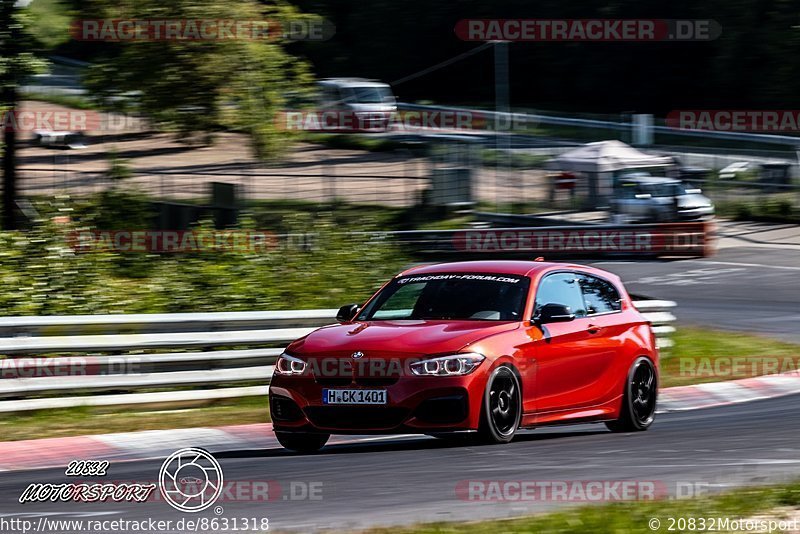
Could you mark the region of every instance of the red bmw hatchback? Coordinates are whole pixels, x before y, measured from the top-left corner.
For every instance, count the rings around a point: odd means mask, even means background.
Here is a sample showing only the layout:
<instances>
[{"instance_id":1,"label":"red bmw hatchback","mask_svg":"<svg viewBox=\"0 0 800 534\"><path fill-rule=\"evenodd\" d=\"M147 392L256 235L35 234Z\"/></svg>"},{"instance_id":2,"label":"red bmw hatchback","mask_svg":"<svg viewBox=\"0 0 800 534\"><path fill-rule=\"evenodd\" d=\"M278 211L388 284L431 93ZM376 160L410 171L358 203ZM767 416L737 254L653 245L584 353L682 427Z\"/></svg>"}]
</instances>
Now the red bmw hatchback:
<instances>
[{"instance_id":1,"label":"red bmw hatchback","mask_svg":"<svg viewBox=\"0 0 800 534\"><path fill-rule=\"evenodd\" d=\"M323 327L292 343L277 361L270 388L271 413L277 438L285 448L307 452L321 449L332 433L347 434L419 433L442 437L466 431L487 442L508 443L519 429L558 423L603 422L613 431L645 431L654 420L658 380L658 356L654 335L647 320L636 310L618 277L603 270L579 265L525 261L473 261L418 267L401 273L382 287L364 306L342 306L337 318L340 324Z\"/></svg>"}]
</instances>

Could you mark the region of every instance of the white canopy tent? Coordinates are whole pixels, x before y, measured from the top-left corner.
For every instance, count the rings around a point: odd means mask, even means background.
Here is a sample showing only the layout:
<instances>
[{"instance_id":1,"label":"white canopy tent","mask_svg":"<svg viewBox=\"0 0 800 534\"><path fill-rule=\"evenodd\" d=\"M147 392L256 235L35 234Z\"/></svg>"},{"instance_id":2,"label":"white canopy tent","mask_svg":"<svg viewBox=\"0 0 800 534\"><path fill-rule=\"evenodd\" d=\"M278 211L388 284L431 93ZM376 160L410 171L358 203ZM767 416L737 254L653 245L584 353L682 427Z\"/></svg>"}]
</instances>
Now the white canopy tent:
<instances>
[{"instance_id":1,"label":"white canopy tent","mask_svg":"<svg viewBox=\"0 0 800 534\"><path fill-rule=\"evenodd\" d=\"M578 172L612 172L620 170L673 165L674 161L671 156L659 156L647 154L620 141L614 140L605 141L589 143L564 153L550 160L549 165L555 169Z\"/></svg>"},{"instance_id":2,"label":"white canopy tent","mask_svg":"<svg viewBox=\"0 0 800 534\"><path fill-rule=\"evenodd\" d=\"M614 140L589 143L566 152L550 160L547 165L550 169L584 174L588 180L579 180L579 189L587 193L588 201L596 206L602 203L613 191L613 177L616 172L629 169L640 169L658 167L668 167L675 164L675 160L669 156L660 156L644 153L620 141Z\"/></svg>"}]
</instances>

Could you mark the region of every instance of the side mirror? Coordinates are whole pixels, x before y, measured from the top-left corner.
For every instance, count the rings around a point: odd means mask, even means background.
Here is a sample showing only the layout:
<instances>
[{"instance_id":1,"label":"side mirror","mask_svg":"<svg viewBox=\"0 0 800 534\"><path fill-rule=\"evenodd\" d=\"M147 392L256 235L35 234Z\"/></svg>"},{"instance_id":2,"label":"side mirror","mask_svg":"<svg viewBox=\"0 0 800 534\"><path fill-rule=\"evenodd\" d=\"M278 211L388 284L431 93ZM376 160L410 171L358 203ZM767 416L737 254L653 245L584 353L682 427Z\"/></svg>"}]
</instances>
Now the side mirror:
<instances>
[{"instance_id":1,"label":"side mirror","mask_svg":"<svg viewBox=\"0 0 800 534\"><path fill-rule=\"evenodd\" d=\"M541 307L537 315L533 319L534 322L538 324L545 324L563 322L568 322L574 320L576 316L570 310L567 306L561 304L549 303Z\"/></svg>"},{"instance_id":2,"label":"side mirror","mask_svg":"<svg viewBox=\"0 0 800 534\"><path fill-rule=\"evenodd\" d=\"M687 194L701 194L702 192L702 190L698 188L695 188L691 189L686 189L685 192Z\"/></svg>"},{"instance_id":3,"label":"side mirror","mask_svg":"<svg viewBox=\"0 0 800 534\"><path fill-rule=\"evenodd\" d=\"M637 199L644 200L651 199L652 197L652 195L648 193L642 193L640 194L636 194L635 197Z\"/></svg>"},{"instance_id":4,"label":"side mirror","mask_svg":"<svg viewBox=\"0 0 800 534\"><path fill-rule=\"evenodd\" d=\"M341 323L349 322L353 319L360 310L358 304L350 304L341 307L338 311L336 316L336 320Z\"/></svg>"}]
</instances>

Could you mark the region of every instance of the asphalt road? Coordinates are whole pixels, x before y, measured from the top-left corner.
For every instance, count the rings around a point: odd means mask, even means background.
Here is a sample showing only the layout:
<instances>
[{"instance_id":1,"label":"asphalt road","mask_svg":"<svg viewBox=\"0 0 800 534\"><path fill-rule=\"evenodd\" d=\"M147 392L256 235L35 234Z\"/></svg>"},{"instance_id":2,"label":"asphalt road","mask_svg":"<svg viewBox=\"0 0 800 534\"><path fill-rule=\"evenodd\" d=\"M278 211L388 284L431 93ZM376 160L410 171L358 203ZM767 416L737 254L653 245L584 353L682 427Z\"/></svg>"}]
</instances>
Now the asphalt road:
<instances>
[{"instance_id":1,"label":"asphalt road","mask_svg":"<svg viewBox=\"0 0 800 534\"><path fill-rule=\"evenodd\" d=\"M611 434L600 424L523 432L513 443L503 446L452 446L429 437L382 439L374 442L330 446L316 456L290 454L282 450L233 451L218 455L228 488L247 488L255 481L278 481L282 491L269 503L244 496L237 499L224 498L217 503L224 508L222 517L269 517L270 530L294 530L304 532L325 528L344 531L360 527L440 520L505 517L558 508L567 504L553 501L476 502L456 497L456 485L463 480L534 481L650 481L674 494L678 488L722 490L732 486L780 481L800 475L800 447L796 440L800 416L800 395L715 409L660 415L649 432L634 434ZM183 517L215 517L213 508L195 515L177 512L161 501L143 504L17 504L18 497L29 483L67 482L60 469L0 473L0 517L48 514L49 518L140 519L148 517L177 520ZM107 479L111 481L155 481L161 460L111 464ZM318 500L290 499L290 488L313 487L318 491Z\"/></svg>"},{"instance_id":2,"label":"asphalt road","mask_svg":"<svg viewBox=\"0 0 800 534\"><path fill-rule=\"evenodd\" d=\"M629 292L678 302L676 315L680 323L705 325L725 329L758 333L800 343L800 283L800 248L762 248L746 247L723 248L711 258L669 261L635 262L600 261L592 264L616 273L621 276Z\"/></svg>"}]
</instances>

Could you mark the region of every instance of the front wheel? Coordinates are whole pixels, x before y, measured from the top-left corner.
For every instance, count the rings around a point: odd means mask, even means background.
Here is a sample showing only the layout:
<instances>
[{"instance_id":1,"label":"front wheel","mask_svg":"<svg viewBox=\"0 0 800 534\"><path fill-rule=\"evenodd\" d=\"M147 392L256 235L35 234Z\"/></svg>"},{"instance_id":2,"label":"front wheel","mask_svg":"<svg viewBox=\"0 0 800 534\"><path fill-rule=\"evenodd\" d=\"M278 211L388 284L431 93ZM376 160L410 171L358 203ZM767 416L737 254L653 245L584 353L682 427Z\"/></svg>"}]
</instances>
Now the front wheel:
<instances>
[{"instance_id":1,"label":"front wheel","mask_svg":"<svg viewBox=\"0 0 800 534\"><path fill-rule=\"evenodd\" d=\"M483 402L479 432L480 440L487 443L507 443L512 440L519 426L521 415L522 398L520 384L516 375L509 367L501 366L494 370L487 381Z\"/></svg>"},{"instance_id":2,"label":"front wheel","mask_svg":"<svg viewBox=\"0 0 800 534\"><path fill-rule=\"evenodd\" d=\"M606 426L613 432L624 432L645 431L651 426L655 415L657 395L657 377L655 368L651 360L645 357L639 357L632 365L627 377L619 418L614 421L606 422Z\"/></svg>"},{"instance_id":3,"label":"front wheel","mask_svg":"<svg viewBox=\"0 0 800 534\"><path fill-rule=\"evenodd\" d=\"M304 453L311 453L319 451L327 442L330 437L330 434L299 433L275 431L275 434L278 441L284 448L294 451Z\"/></svg>"}]
</instances>

